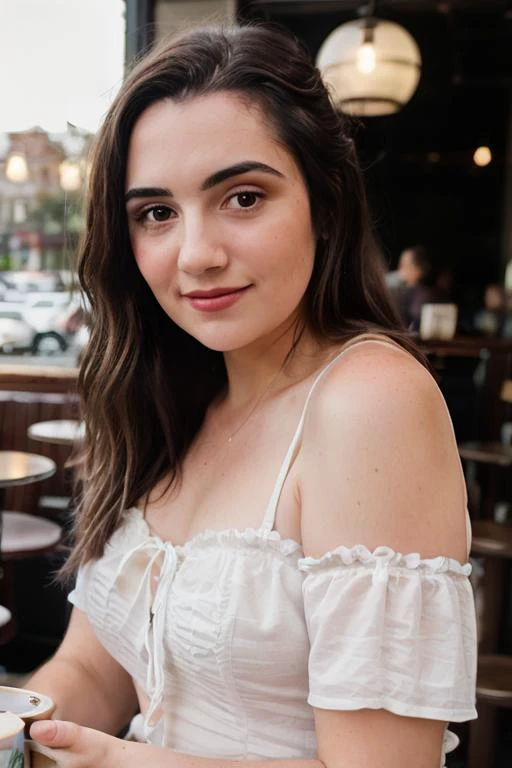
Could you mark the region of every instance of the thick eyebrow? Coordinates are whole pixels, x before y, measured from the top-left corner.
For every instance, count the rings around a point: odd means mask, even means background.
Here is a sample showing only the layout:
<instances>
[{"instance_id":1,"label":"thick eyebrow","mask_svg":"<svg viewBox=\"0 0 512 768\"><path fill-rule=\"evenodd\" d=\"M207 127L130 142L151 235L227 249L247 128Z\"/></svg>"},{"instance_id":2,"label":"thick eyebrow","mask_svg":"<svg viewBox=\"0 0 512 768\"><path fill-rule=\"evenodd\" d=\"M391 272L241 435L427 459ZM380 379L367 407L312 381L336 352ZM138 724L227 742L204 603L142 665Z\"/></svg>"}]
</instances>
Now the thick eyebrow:
<instances>
[{"instance_id":1,"label":"thick eyebrow","mask_svg":"<svg viewBox=\"0 0 512 768\"><path fill-rule=\"evenodd\" d=\"M206 191L232 177L244 174L253 171L257 171L284 178L284 175L279 171L263 163L254 161L245 161L233 165L215 172L202 183L200 189L202 191ZM171 190L165 188L151 187L132 188L125 194L125 203L134 198L144 198L158 196L173 196Z\"/></svg>"},{"instance_id":2,"label":"thick eyebrow","mask_svg":"<svg viewBox=\"0 0 512 768\"><path fill-rule=\"evenodd\" d=\"M125 203L134 198L145 198L159 196L165 196L172 197L172 193L169 189L154 187L142 187L140 188L133 188L128 191L125 196Z\"/></svg>"},{"instance_id":3,"label":"thick eyebrow","mask_svg":"<svg viewBox=\"0 0 512 768\"><path fill-rule=\"evenodd\" d=\"M244 161L220 170L214 173L205 180L200 187L201 191L205 191L234 176L242 175L251 171L257 171L284 178L283 174L276 169L263 163L254 161Z\"/></svg>"}]
</instances>

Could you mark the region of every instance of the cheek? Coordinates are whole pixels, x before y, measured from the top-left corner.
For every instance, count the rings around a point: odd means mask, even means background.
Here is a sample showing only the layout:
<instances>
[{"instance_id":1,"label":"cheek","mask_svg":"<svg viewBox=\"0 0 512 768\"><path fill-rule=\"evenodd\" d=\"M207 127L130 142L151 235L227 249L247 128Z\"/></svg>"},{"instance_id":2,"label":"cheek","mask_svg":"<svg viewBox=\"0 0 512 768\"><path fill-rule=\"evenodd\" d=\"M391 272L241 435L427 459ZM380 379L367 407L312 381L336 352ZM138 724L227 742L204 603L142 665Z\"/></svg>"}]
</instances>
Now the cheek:
<instances>
[{"instance_id":1,"label":"cheek","mask_svg":"<svg viewBox=\"0 0 512 768\"><path fill-rule=\"evenodd\" d=\"M136 263L142 275L151 288L154 290L167 285L172 274L172 260L169 256L168 250L164 251L164 249L155 242L147 242L136 238L132 238L132 249Z\"/></svg>"},{"instance_id":2,"label":"cheek","mask_svg":"<svg viewBox=\"0 0 512 768\"><path fill-rule=\"evenodd\" d=\"M294 312L301 302L309 284L314 264L314 246L309 243L307 235L302 240L298 235L296 228L291 228L269 241L268 256L265 261L267 279L263 281L266 311L270 313L274 319L284 313L288 314Z\"/></svg>"},{"instance_id":3,"label":"cheek","mask_svg":"<svg viewBox=\"0 0 512 768\"><path fill-rule=\"evenodd\" d=\"M299 302L303 297L309 284L313 268L313 257L309 254L302 253L295 257L291 263L287 272L283 277L283 292L287 291L292 302Z\"/></svg>"},{"instance_id":4,"label":"cheek","mask_svg":"<svg viewBox=\"0 0 512 768\"><path fill-rule=\"evenodd\" d=\"M292 222L280 233L279 237L284 257L281 262L281 277L284 283L290 283L290 287L297 287L297 283L308 283L313 269L316 246L315 240L307 216L304 226L298 228L296 220Z\"/></svg>"}]
</instances>

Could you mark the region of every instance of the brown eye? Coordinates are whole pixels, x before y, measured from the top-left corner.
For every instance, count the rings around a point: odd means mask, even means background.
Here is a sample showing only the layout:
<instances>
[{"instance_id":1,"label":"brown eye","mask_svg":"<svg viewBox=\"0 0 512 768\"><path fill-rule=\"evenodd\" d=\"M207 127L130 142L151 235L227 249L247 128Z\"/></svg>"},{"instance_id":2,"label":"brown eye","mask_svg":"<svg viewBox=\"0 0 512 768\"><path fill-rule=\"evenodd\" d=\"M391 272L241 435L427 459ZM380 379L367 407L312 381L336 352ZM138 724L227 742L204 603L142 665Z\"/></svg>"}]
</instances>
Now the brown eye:
<instances>
[{"instance_id":1,"label":"brown eye","mask_svg":"<svg viewBox=\"0 0 512 768\"><path fill-rule=\"evenodd\" d=\"M156 206L145 212L149 216L150 214L155 222L160 222L168 220L170 216L170 209L164 206Z\"/></svg>"},{"instance_id":2,"label":"brown eye","mask_svg":"<svg viewBox=\"0 0 512 768\"><path fill-rule=\"evenodd\" d=\"M241 192L235 196L238 203L241 208L248 208L253 206L257 202L258 198L257 194L253 192Z\"/></svg>"}]
</instances>

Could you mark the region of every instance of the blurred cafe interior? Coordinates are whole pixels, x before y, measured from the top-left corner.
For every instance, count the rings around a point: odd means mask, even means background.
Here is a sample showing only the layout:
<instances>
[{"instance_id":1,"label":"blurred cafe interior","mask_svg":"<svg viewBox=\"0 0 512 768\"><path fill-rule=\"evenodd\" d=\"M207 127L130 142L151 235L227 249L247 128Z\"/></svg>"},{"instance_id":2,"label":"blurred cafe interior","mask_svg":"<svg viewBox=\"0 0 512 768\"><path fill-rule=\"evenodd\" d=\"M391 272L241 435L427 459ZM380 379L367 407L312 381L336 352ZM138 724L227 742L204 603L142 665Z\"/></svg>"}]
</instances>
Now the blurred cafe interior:
<instances>
[{"instance_id":1,"label":"blurred cafe interior","mask_svg":"<svg viewBox=\"0 0 512 768\"><path fill-rule=\"evenodd\" d=\"M31 101L31 94L3 95L0 146L0 684L16 684L52 654L64 632L69 615L65 590L53 577L63 561L75 490L69 457L80 441L81 427L76 385L77 369L88 334L88 307L78 294L73 258L84 224L81 203L95 131L125 67L162 37L200 21L267 20L287 27L304 43L326 78L339 108L353 116L353 136L366 178L376 238L388 286L408 330L427 355L451 413L467 482L473 530L472 562L479 635L478 720L455 727L462 745L447 757L449 768L502 768L512 765L512 2L506 0L106 0L69 2L69 35L77 46L76 33L91 7L91 50L116 52L96 97L96 117L89 120L80 110L81 74L72 72L77 54L63 64L76 80L76 87L58 100L64 111L57 121L18 109L18 100ZM0 27L8 27L7 9L17 8L19 23L9 34L23 34L25 0L4 0L0 8ZM40 57L43 61L53 43L50 24L46 40L39 29ZM61 2L38 0L50 20ZM64 113L67 108L75 98L76 112Z\"/></svg>"}]
</instances>

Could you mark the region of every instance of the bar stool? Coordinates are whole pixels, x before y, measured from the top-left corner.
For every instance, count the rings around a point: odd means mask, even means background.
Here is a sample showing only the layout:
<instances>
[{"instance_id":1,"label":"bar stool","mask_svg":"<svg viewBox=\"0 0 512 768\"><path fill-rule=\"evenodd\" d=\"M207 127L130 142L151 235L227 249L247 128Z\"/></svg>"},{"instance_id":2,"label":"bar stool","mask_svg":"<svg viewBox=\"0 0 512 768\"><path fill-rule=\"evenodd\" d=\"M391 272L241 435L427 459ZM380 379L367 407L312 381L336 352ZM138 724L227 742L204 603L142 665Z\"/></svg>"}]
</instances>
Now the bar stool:
<instances>
[{"instance_id":1,"label":"bar stool","mask_svg":"<svg viewBox=\"0 0 512 768\"><path fill-rule=\"evenodd\" d=\"M69 446L70 448L78 443L84 438L85 426L83 422L70 419L59 419L34 423L29 426L27 432L29 439L46 444ZM72 499L68 496L41 496L38 505L39 510L44 514L49 514L65 525L69 516Z\"/></svg>"},{"instance_id":2,"label":"bar stool","mask_svg":"<svg viewBox=\"0 0 512 768\"><path fill-rule=\"evenodd\" d=\"M36 482L52 476L56 470L56 463L46 457L15 451L0 451L0 589L2 593L2 600L7 608L12 614L9 625L12 636L15 632L14 561L47 553L54 550L61 538L62 530L56 523L21 512L4 510L5 492L8 487Z\"/></svg>"},{"instance_id":3,"label":"bar stool","mask_svg":"<svg viewBox=\"0 0 512 768\"><path fill-rule=\"evenodd\" d=\"M478 719L471 722L468 755L468 768L490 768L496 749L496 707L512 708L512 658L496 654L499 636L500 620L504 604L505 582L509 564L512 559L512 526L499 524L489 520L473 522L472 553L485 558L483 597L483 613L479 649L477 683L477 701Z\"/></svg>"},{"instance_id":4,"label":"bar stool","mask_svg":"<svg viewBox=\"0 0 512 768\"><path fill-rule=\"evenodd\" d=\"M35 423L30 425L27 432L29 438L45 443L71 446L83 438L85 430L84 423L76 420L64 419L55 420Z\"/></svg>"},{"instance_id":5,"label":"bar stool","mask_svg":"<svg viewBox=\"0 0 512 768\"><path fill-rule=\"evenodd\" d=\"M482 480L487 481L479 487L479 499L474 498L471 507L482 519L473 520L472 554L484 558L483 583L482 593L477 592L477 599L483 596L483 612L479 626L480 634L477 683L478 720L471 722L468 758L468 768L486 768L491 765L496 746L496 707L512 707L512 659L497 654L501 616L505 605L505 590L509 564L512 559L512 526L495 522L493 518L497 515L497 502L504 500L510 505L512 499L499 496L499 479L508 481L512 459L512 446L503 438L501 442L495 441L468 442L459 444L459 453L465 464L470 496L473 488L469 476L475 473L477 465L485 469ZM506 410L512 402L512 380L508 379L502 383L499 399L503 404L503 422L506 416Z\"/></svg>"},{"instance_id":6,"label":"bar stool","mask_svg":"<svg viewBox=\"0 0 512 768\"><path fill-rule=\"evenodd\" d=\"M472 507L479 507L480 516L490 518L494 516L496 504L498 500L498 485L500 472L507 470L508 474L512 465L512 445L505 440L505 430L502 429L502 441L473 441L460 443L458 447L461 459L468 464L467 479L470 472L478 465L486 469L485 475L486 485L481 497L483 498L483 504L473 504ZM512 404L512 380L508 379L502 383L499 398L504 405L505 409ZM472 489L472 484L468 483L470 494ZM512 503L512 499L508 499L509 503Z\"/></svg>"},{"instance_id":7,"label":"bar stool","mask_svg":"<svg viewBox=\"0 0 512 768\"><path fill-rule=\"evenodd\" d=\"M24 513L2 510L2 517L3 521L1 547L1 553L3 561L20 559L45 554L53 550L60 540L62 532L59 525L49 520Z\"/></svg>"}]
</instances>

